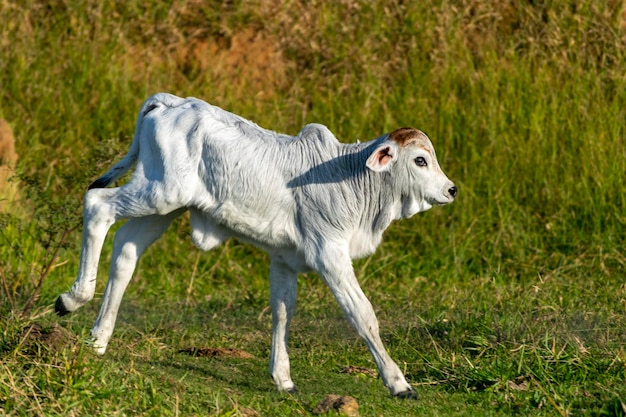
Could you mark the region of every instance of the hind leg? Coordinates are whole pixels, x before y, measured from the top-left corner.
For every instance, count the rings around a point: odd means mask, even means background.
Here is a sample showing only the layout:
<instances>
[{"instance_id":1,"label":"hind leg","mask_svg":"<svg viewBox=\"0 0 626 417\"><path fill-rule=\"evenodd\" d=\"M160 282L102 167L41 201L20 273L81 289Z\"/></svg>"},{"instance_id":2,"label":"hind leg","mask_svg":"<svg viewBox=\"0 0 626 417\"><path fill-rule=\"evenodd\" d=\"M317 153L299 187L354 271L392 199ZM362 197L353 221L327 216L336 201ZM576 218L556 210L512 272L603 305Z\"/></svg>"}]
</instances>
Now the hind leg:
<instances>
[{"instance_id":1,"label":"hind leg","mask_svg":"<svg viewBox=\"0 0 626 417\"><path fill-rule=\"evenodd\" d=\"M135 181L121 187L108 189L100 188L91 189L85 194L83 214L83 234L78 276L70 290L60 295L56 302L55 307L56 313L62 316L78 309L93 298L96 285L96 278L100 254L108 230L115 221L125 218L139 218L159 213L169 213L180 208L183 204L175 205L162 202L162 195L155 191L158 184L148 184L139 177Z\"/></svg>"},{"instance_id":2,"label":"hind leg","mask_svg":"<svg viewBox=\"0 0 626 417\"><path fill-rule=\"evenodd\" d=\"M74 311L92 299L95 291L98 261L107 232L117 218L115 205L110 203L118 189L92 189L87 192L84 197L82 245L80 259L78 277L69 291L59 296L55 305L56 313L62 316Z\"/></svg>"},{"instance_id":3,"label":"hind leg","mask_svg":"<svg viewBox=\"0 0 626 417\"><path fill-rule=\"evenodd\" d=\"M152 243L158 239L169 226L173 220L186 210L180 209L167 215L153 215L141 218L130 219L115 235L111 267L108 282L103 296L102 305L97 319L91 331L95 348L98 354L103 354L113 331L119 307L124 293L139 259L143 253Z\"/></svg>"}]
</instances>

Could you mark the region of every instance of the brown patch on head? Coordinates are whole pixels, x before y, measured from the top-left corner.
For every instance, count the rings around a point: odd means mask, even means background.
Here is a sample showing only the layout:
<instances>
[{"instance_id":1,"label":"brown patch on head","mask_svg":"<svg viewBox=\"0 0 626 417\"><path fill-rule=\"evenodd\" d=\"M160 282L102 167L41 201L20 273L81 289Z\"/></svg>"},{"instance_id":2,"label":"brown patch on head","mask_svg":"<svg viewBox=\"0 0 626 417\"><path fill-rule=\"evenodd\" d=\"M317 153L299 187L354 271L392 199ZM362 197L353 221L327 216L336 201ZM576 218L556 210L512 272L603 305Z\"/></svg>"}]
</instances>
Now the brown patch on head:
<instances>
[{"instance_id":1,"label":"brown patch on head","mask_svg":"<svg viewBox=\"0 0 626 417\"><path fill-rule=\"evenodd\" d=\"M403 127L395 130L389 134L388 139L397 143L401 148L412 147L418 147L428 152L433 160L436 161L436 158L434 150L429 138L426 134L419 130L414 128ZM436 162L434 166L438 166Z\"/></svg>"},{"instance_id":2,"label":"brown patch on head","mask_svg":"<svg viewBox=\"0 0 626 417\"><path fill-rule=\"evenodd\" d=\"M403 127L395 130L389 134L389 139L395 142L402 147L405 147L411 144L422 141L427 136L422 132L414 128L407 127Z\"/></svg>"}]
</instances>

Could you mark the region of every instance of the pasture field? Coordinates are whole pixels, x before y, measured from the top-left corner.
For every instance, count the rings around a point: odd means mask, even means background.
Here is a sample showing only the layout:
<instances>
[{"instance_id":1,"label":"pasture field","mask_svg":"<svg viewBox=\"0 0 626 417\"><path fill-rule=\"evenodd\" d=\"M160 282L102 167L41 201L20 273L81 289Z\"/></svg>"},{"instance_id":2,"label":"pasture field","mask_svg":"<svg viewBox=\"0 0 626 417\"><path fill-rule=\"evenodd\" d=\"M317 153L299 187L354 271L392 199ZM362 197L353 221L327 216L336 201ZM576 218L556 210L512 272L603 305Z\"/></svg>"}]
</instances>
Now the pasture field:
<instances>
[{"instance_id":1,"label":"pasture field","mask_svg":"<svg viewBox=\"0 0 626 417\"><path fill-rule=\"evenodd\" d=\"M360 416L620 416L626 414L626 81L626 2L618 0L544 1L504 0L360 1L248 0L218 1L2 0L0 4L0 116L11 124L17 141L19 197L0 216L0 416L144 415L149 416L308 416L326 394L349 395L358 400ZM425 130L436 147L441 166L460 189L456 202L391 225L377 254L354 263L361 285L377 310L383 341L418 392L418 401L393 400L378 378L366 346L349 327L328 290L314 274L302 275L290 343L292 375L300 391L294 394L277 393L267 371L271 333L267 255L235 240L205 254L192 246L187 218L180 219L144 256L125 297L107 354L98 358L85 343L105 284L114 226L103 251L96 299L74 314L59 319L52 310L56 297L73 283L79 264L82 196L88 184L124 154L130 144L137 112L146 97L159 91L201 98L274 130L295 135L306 122L324 123L343 141L367 140L405 125Z\"/></svg>"}]
</instances>

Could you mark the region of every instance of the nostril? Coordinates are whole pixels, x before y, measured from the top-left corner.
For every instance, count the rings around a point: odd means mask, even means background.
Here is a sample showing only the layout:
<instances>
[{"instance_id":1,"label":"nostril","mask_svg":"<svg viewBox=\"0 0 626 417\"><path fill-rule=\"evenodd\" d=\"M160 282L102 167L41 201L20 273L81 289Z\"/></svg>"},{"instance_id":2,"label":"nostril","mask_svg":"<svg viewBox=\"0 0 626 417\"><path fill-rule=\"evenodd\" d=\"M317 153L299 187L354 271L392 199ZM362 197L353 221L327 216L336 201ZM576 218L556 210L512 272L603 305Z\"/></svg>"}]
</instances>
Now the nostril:
<instances>
[{"instance_id":1,"label":"nostril","mask_svg":"<svg viewBox=\"0 0 626 417\"><path fill-rule=\"evenodd\" d=\"M452 186L448 191L450 195L454 198L456 197L458 191L456 186Z\"/></svg>"}]
</instances>

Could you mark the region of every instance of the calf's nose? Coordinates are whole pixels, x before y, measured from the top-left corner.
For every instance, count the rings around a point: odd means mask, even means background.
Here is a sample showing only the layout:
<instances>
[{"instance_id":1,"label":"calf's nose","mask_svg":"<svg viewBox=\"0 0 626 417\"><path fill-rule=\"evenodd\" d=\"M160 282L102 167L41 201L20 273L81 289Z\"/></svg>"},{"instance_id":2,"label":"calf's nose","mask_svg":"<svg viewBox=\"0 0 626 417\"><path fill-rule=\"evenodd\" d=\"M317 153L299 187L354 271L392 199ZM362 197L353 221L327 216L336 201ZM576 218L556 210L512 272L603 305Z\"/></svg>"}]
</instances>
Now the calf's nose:
<instances>
[{"instance_id":1,"label":"calf's nose","mask_svg":"<svg viewBox=\"0 0 626 417\"><path fill-rule=\"evenodd\" d=\"M448 189L448 191L452 198L455 198L457 194L457 187L454 185Z\"/></svg>"}]
</instances>

